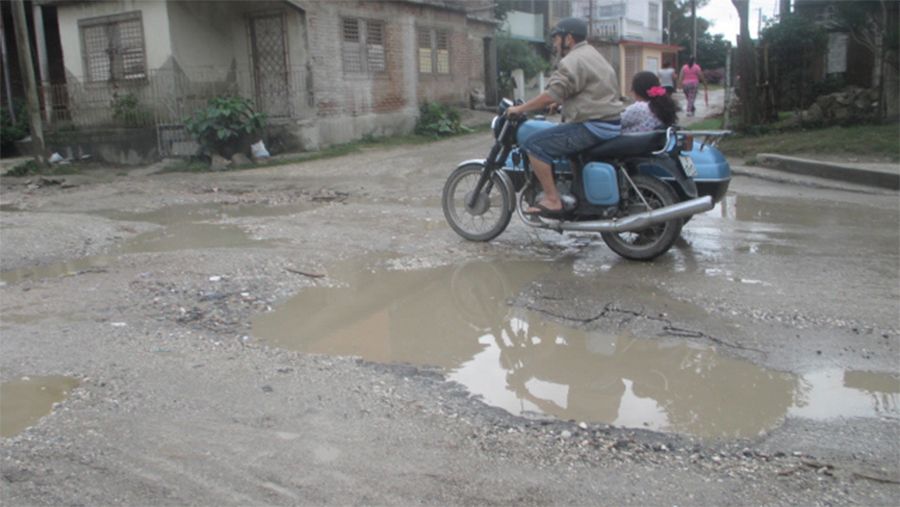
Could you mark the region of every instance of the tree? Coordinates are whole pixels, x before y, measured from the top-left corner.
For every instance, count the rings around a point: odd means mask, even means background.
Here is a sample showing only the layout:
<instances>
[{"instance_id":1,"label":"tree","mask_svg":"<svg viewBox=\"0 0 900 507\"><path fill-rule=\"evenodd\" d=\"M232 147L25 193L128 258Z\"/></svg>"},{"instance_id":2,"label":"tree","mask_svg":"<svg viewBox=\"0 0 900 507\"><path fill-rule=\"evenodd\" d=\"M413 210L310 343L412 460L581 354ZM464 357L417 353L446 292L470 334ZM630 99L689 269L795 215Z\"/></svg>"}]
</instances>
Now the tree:
<instances>
[{"instance_id":1,"label":"tree","mask_svg":"<svg viewBox=\"0 0 900 507\"><path fill-rule=\"evenodd\" d=\"M505 35L498 35L496 39L497 47L497 58L501 92L509 91L512 87L511 72L516 69L522 69L526 78L530 78L549 69L550 63L539 55L528 42L511 38Z\"/></svg>"},{"instance_id":2,"label":"tree","mask_svg":"<svg viewBox=\"0 0 900 507\"><path fill-rule=\"evenodd\" d=\"M664 3L664 16L671 21L666 33L668 42L682 47L678 57L680 62L686 61L692 56L691 52L693 33L693 20L690 14L691 0L674 0ZM697 17L697 51L696 60L699 65L705 69L711 69L724 67L727 48L727 43L721 35L712 35L708 33L711 23L703 17ZM709 0L698 0L695 6L699 8L706 4Z\"/></svg>"},{"instance_id":3,"label":"tree","mask_svg":"<svg viewBox=\"0 0 900 507\"><path fill-rule=\"evenodd\" d=\"M722 34L711 35L705 32L702 36L698 36L698 63L705 69L716 69L725 67L726 57L731 46L729 42L725 40Z\"/></svg>"},{"instance_id":4,"label":"tree","mask_svg":"<svg viewBox=\"0 0 900 507\"><path fill-rule=\"evenodd\" d=\"M731 0L737 11L740 19L740 35L738 41L737 53L740 101L741 105L741 124L744 128L760 123L761 118L756 81L756 58L755 49L749 31L749 0Z\"/></svg>"},{"instance_id":5,"label":"tree","mask_svg":"<svg viewBox=\"0 0 900 507\"><path fill-rule=\"evenodd\" d=\"M848 32L853 39L871 52L875 61L873 66L872 83L879 91L879 112L881 117L887 116L890 109L887 104L890 100L896 110L898 61L898 54L900 54L900 21L898 21L900 10L896 1L876 0L865 0L853 2L837 2L833 4L833 14L829 24L830 28ZM885 88L889 82L890 89ZM897 111L890 111L892 115Z\"/></svg>"},{"instance_id":6,"label":"tree","mask_svg":"<svg viewBox=\"0 0 900 507\"><path fill-rule=\"evenodd\" d=\"M775 76L774 84L779 108L805 108L814 99L809 71L814 59L827 48L827 36L826 31L807 17L794 14L787 14L780 17L777 23L768 25L760 35L761 41L769 47L770 68Z\"/></svg>"}]
</instances>

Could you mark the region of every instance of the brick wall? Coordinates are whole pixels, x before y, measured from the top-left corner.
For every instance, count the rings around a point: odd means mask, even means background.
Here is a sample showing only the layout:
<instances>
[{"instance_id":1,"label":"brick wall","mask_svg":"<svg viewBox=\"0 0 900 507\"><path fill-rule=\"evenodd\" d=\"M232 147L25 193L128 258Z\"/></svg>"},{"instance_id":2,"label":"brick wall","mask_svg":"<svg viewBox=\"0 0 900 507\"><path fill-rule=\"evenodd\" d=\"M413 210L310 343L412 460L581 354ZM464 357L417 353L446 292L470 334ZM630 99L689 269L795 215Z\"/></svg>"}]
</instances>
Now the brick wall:
<instances>
[{"instance_id":1,"label":"brick wall","mask_svg":"<svg viewBox=\"0 0 900 507\"><path fill-rule=\"evenodd\" d=\"M462 106L468 104L469 91L474 86L484 87L483 36L489 36L492 27L489 23L470 22L463 11L438 8L430 5L398 2L343 1L311 3L307 16L313 89L318 117L355 116L374 113L401 112L417 108L421 102L434 100ZM343 41L342 22L344 18L384 22L386 68L384 72L366 74L345 72L341 55ZM417 48L415 34L416 28L433 28L448 31L450 36L450 74L422 74L418 72Z\"/></svg>"}]
</instances>

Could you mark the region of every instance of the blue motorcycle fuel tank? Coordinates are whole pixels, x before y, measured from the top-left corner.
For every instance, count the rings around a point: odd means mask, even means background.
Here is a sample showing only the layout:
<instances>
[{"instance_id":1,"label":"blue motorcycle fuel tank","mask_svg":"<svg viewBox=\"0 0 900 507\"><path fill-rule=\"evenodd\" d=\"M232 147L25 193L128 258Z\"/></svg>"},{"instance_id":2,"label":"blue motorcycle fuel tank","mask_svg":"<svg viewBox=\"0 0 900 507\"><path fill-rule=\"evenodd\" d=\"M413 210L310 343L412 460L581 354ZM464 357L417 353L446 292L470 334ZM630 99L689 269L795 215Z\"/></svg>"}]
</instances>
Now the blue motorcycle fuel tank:
<instances>
[{"instance_id":1,"label":"blue motorcycle fuel tank","mask_svg":"<svg viewBox=\"0 0 900 507\"><path fill-rule=\"evenodd\" d=\"M609 206L617 204L619 200L619 191L615 168L609 164L601 162L591 162L584 166L583 175L583 179L585 195L587 201L594 205Z\"/></svg>"},{"instance_id":2,"label":"blue motorcycle fuel tank","mask_svg":"<svg viewBox=\"0 0 900 507\"><path fill-rule=\"evenodd\" d=\"M558 123L542 120L528 120L519 126L517 133L517 143L520 147L524 141L530 136L536 132L559 125ZM516 148L511 153L506 162L505 169L509 171L523 171L524 167L521 161L527 155L520 148ZM566 159L554 161L554 170L558 173L567 173L571 172L571 163ZM514 154L518 154L519 160L519 164L515 164L513 158Z\"/></svg>"},{"instance_id":3,"label":"blue motorcycle fuel tank","mask_svg":"<svg viewBox=\"0 0 900 507\"><path fill-rule=\"evenodd\" d=\"M521 146L524 141L531 135L536 132L559 125L555 123L543 120L528 120L519 126L517 133L517 143Z\"/></svg>"}]
</instances>

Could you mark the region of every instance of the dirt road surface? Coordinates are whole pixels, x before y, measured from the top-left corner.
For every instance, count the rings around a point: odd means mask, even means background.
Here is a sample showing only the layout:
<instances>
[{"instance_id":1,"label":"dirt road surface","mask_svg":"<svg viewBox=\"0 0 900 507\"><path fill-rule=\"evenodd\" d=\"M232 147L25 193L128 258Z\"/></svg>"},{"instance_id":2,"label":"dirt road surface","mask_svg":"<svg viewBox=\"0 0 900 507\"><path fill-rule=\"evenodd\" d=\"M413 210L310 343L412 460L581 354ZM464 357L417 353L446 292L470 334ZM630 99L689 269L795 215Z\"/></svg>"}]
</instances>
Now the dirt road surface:
<instances>
[{"instance_id":1,"label":"dirt road surface","mask_svg":"<svg viewBox=\"0 0 900 507\"><path fill-rule=\"evenodd\" d=\"M456 162L486 154L489 138L483 133L420 146L368 150L361 154L295 165L224 173L135 175L117 171L65 177L65 186L9 177L0 181L2 278L0 285L0 375L5 385L22 379L58 376L77 381L44 418L0 441L0 494L4 505L187 505L410 504L456 505L896 505L900 496L898 393L893 391L898 372L898 220L896 194L848 192L736 178L725 204L691 221L676 249L652 264L624 262L592 236L534 232L516 221L491 244L464 242L447 227L440 209L441 185ZM690 388L672 399L667 431L650 425L509 413L452 378L437 356L432 364L389 364L355 357L310 353L268 342L255 323L305 292L344 287L366 294L365 269L416 272L482 262L513 262L541 262L549 269L500 301L503 311L528 311L591 336L640 336L654 358L681 349L760 369L747 393L692 407ZM734 420L716 406L748 415L772 409L773 419L753 434L708 436L689 420L680 432L674 414L687 404L687 416L717 422ZM651 399L637 387L645 370L674 383L685 370L698 390L730 379L729 371L702 372L708 363L640 367L624 386L635 386L631 400ZM354 312L372 316L351 333L379 355L385 313L359 305ZM438 307L415 331L424 342L438 331ZM416 293L397 291L373 294L367 302L409 297L402 306L414 305ZM850 389L847 373L880 381L887 387ZM541 366L525 358L523 386L534 387ZM614 352L582 352L567 360L627 356L621 347ZM845 382L820 394L818 380L832 372ZM298 330L330 306L311 312L296 308ZM860 412L841 412L844 390L860 405ZM788 391L769 388L790 377ZM341 266L362 266L363 274Z\"/></svg>"}]
</instances>

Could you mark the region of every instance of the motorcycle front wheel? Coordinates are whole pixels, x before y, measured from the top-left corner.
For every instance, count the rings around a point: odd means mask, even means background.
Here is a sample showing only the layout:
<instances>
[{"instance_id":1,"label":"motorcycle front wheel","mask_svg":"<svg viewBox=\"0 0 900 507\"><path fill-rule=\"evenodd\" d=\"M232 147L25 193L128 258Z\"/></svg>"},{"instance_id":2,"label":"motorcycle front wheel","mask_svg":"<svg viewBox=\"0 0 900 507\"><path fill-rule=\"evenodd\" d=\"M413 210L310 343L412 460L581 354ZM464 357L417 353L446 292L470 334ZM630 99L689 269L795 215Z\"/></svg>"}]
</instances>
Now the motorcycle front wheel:
<instances>
[{"instance_id":1,"label":"motorcycle front wheel","mask_svg":"<svg viewBox=\"0 0 900 507\"><path fill-rule=\"evenodd\" d=\"M601 234L604 241L612 250L621 256L632 260L649 261L668 251L679 235L683 225L683 219L676 219L653 225L641 230L620 233L606 232ZM632 178L635 185L653 210L678 203L678 197L674 190L666 183L656 178L644 175L637 175ZM632 210L636 213L648 210L641 197L632 192L626 205L626 209Z\"/></svg>"},{"instance_id":2,"label":"motorcycle front wheel","mask_svg":"<svg viewBox=\"0 0 900 507\"><path fill-rule=\"evenodd\" d=\"M442 206L445 217L454 231L464 238L471 241L489 241L503 232L508 225L512 215L512 205L514 198L514 190L495 172L491 180L475 199L474 205L469 204L483 170L483 165L474 163L459 167L451 173L444 186L442 198Z\"/></svg>"}]
</instances>

